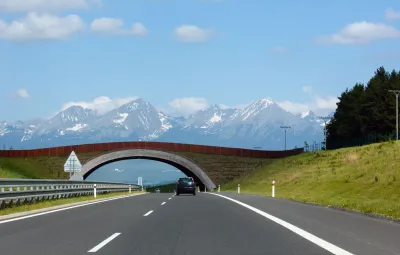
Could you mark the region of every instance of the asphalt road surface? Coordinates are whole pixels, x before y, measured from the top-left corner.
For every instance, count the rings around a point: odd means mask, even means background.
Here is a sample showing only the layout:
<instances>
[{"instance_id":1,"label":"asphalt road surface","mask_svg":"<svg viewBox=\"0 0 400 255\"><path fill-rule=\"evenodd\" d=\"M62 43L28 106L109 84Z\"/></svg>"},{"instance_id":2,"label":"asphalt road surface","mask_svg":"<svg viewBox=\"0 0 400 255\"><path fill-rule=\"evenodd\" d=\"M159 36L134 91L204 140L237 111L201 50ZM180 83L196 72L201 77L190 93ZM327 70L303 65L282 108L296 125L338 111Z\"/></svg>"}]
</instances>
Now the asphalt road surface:
<instances>
[{"instance_id":1,"label":"asphalt road surface","mask_svg":"<svg viewBox=\"0 0 400 255\"><path fill-rule=\"evenodd\" d=\"M271 254L275 255L304 254L340 254L347 255L354 254L369 255L400 254L400 224L350 213L283 200L251 195L219 193L223 196L202 193L197 195L149 194L120 199L8 222L0 222L0 254L54 255L95 253L99 254L122 255L182 255L186 254L197 255L211 254L246 255Z\"/></svg>"}]
</instances>

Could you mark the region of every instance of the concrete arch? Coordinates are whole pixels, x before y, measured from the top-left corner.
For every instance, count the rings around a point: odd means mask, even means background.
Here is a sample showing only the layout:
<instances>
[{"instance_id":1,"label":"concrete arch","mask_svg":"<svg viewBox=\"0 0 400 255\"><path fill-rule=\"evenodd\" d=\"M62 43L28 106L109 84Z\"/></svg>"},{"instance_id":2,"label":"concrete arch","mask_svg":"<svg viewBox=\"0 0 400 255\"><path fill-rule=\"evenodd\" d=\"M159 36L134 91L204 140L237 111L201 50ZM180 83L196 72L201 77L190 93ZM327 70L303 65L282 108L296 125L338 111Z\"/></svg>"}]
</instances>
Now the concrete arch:
<instances>
[{"instance_id":1,"label":"concrete arch","mask_svg":"<svg viewBox=\"0 0 400 255\"><path fill-rule=\"evenodd\" d=\"M216 188L215 184L201 168L187 158L171 153L166 152L162 151L142 149L128 149L108 153L101 155L89 161L82 166L82 171L81 173L84 180L93 172L102 166L113 162L130 159L147 159L166 163L173 166L177 168L187 175L192 177L198 182L204 184L207 189L211 190Z\"/></svg>"}]
</instances>

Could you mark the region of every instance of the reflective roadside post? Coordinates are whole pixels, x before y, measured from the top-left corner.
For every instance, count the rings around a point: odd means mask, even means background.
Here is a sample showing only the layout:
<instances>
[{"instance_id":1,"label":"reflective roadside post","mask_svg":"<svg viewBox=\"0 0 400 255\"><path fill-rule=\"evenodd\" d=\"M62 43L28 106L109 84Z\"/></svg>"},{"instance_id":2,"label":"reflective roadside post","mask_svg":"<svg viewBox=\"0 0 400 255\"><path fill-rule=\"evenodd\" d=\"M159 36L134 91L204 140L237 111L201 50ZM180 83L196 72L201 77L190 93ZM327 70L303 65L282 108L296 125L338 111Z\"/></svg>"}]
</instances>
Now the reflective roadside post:
<instances>
[{"instance_id":1,"label":"reflective roadside post","mask_svg":"<svg viewBox=\"0 0 400 255\"><path fill-rule=\"evenodd\" d=\"M97 193L96 195L97 191L96 184L93 185L94 189L94 198L98 197L97 196Z\"/></svg>"},{"instance_id":2,"label":"reflective roadside post","mask_svg":"<svg viewBox=\"0 0 400 255\"><path fill-rule=\"evenodd\" d=\"M129 185L129 193L131 193L131 185Z\"/></svg>"},{"instance_id":3,"label":"reflective roadside post","mask_svg":"<svg viewBox=\"0 0 400 255\"><path fill-rule=\"evenodd\" d=\"M218 192L220 192L220 185L218 185Z\"/></svg>"},{"instance_id":4,"label":"reflective roadside post","mask_svg":"<svg viewBox=\"0 0 400 255\"><path fill-rule=\"evenodd\" d=\"M275 197L275 181L272 181L272 197Z\"/></svg>"},{"instance_id":5,"label":"reflective roadside post","mask_svg":"<svg viewBox=\"0 0 400 255\"><path fill-rule=\"evenodd\" d=\"M240 184L238 184L238 194L240 194Z\"/></svg>"}]
</instances>

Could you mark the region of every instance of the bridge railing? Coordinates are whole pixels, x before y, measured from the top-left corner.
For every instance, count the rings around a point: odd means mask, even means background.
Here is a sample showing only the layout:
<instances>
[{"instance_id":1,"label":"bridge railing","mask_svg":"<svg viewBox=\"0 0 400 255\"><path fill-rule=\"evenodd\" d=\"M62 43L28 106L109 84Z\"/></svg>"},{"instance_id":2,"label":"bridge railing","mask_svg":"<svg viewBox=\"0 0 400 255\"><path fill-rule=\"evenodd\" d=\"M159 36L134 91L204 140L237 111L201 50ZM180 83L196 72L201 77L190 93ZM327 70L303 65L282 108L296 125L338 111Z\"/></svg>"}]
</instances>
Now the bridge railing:
<instances>
[{"instance_id":1,"label":"bridge railing","mask_svg":"<svg viewBox=\"0 0 400 255\"><path fill-rule=\"evenodd\" d=\"M78 181L60 180L23 179L0 179L0 210L9 207L18 206L22 204L29 204L34 202L38 202L46 200L66 198L95 194L99 194L112 192L137 191L143 189L139 185L123 183L111 182Z\"/></svg>"}]
</instances>

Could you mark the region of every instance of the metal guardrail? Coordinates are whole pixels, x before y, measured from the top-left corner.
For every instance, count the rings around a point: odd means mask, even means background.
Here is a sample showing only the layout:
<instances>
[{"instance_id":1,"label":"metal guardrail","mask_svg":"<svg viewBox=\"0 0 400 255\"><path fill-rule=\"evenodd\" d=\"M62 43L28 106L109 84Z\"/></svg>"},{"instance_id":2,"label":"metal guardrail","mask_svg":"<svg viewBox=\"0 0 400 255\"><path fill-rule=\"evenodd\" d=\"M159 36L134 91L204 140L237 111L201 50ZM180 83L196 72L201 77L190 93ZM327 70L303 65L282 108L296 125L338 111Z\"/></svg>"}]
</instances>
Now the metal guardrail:
<instances>
[{"instance_id":1,"label":"metal guardrail","mask_svg":"<svg viewBox=\"0 0 400 255\"><path fill-rule=\"evenodd\" d=\"M27 179L0 179L0 210L7 207L18 206L22 204L30 204L30 203L53 199L68 198L93 194L95 196L100 193L117 192L143 190L143 187L138 185L125 183L107 182L81 181L57 180Z\"/></svg>"}]
</instances>

